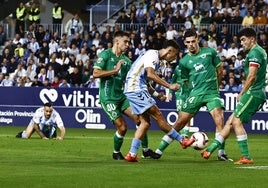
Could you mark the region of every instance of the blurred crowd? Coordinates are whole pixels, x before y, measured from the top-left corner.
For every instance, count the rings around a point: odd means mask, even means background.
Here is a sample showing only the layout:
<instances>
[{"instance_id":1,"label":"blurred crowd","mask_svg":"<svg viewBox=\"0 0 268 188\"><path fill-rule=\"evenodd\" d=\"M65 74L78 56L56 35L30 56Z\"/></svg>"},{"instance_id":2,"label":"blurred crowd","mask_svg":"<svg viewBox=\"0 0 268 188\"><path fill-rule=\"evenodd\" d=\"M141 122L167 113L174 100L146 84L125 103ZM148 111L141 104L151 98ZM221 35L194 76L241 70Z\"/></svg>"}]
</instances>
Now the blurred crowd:
<instances>
[{"instance_id":1,"label":"blurred crowd","mask_svg":"<svg viewBox=\"0 0 268 188\"><path fill-rule=\"evenodd\" d=\"M22 26L26 20L26 14L20 12L24 5L20 4L21 8L14 14L21 16L16 18L16 33L14 38L6 39L3 26L0 26L0 45L3 45L3 52L0 56L0 86L35 87L77 87L98 88L99 84L99 80L92 77L94 63L99 53L108 48L112 48L113 33L118 30L122 29L122 24L130 36L130 43L126 54L133 62L140 54L149 49L161 49L163 42L168 39L174 39L180 44L181 52L177 61L171 63L161 62L156 71L160 77L168 81L171 80L173 71L178 64L179 60L186 52L183 42L183 34L188 28L195 29L199 36L200 40L200 46L214 48L217 52L221 59L224 67L224 72L220 87L220 91L239 92L243 86L244 82L244 77L243 64L245 55L237 37L235 33L230 33L228 24L240 24L243 27L257 27L259 44L268 52L267 26L268 20L268 0L244 0L240 1L236 0L227 0L223 1L217 0L187 0L183 1L179 0L142 0L138 6L132 4L129 11L122 10L114 25L115 26L107 25L105 31L100 32L96 24L91 25L90 30L85 29L82 21L79 17L79 13L73 15L73 18L66 23L63 31L60 26L63 16L62 8L58 11L59 4L55 1L55 6L52 11L53 21L53 31L47 29L43 26L40 17L37 21L27 22L27 30ZM227 24L218 28L218 23ZM155 85L156 89L159 90L165 89ZM203 24L209 24L209 27L202 27Z\"/></svg>"}]
</instances>

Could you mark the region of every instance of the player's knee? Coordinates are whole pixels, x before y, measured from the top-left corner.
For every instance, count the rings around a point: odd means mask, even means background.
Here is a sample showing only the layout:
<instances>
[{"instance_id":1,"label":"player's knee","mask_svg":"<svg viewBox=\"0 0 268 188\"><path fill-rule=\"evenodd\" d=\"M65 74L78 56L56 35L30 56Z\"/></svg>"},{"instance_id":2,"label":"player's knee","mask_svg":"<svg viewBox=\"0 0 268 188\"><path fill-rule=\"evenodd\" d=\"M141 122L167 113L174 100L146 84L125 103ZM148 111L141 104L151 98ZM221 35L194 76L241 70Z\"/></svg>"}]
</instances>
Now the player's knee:
<instances>
[{"instance_id":1,"label":"player's knee","mask_svg":"<svg viewBox=\"0 0 268 188\"><path fill-rule=\"evenodd\" d=\"M142 125L143 129L147 130L150 126L150 123L148 122L143 122L143 127Z\"/></svg>"},{"instance_id":2,"label":"player's knee","mask_svg":"<svg viewBox=\"0 0 268 188\"><path fill-rule=\"evenodd\" d=\"M121 126L117 128L120 135L124 136L125 135L127 131L127 127L125 126Z\"/></svg>"}]
</instances>

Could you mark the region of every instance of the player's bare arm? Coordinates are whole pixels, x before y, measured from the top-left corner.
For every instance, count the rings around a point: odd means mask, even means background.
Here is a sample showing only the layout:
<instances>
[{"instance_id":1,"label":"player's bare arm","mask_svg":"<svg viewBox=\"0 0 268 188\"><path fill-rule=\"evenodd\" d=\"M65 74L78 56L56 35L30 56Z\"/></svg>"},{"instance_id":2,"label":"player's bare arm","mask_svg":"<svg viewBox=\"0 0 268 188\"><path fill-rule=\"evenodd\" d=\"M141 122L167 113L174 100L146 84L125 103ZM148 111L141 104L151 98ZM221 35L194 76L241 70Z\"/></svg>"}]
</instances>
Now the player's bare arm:
<instances>
[{"instance_id":1,"label":"player's bare arm","mask_svg":"<svg viewBox=\"0 0 268 188\"><path fill-rule=\"evenodd\" d=\"M63 139L65 135L65 131L66 133L65 128L64 126L61 127L59 127L60 132L60 136L57 136L56 139L59 140L63 140Z\"/></svg>"},{"instance_id":2,"label":"player's bare arm","mask_svg":"<svg viewBox=\"0 0 268 188\"><path fill-rule=\"evenodd\" d=\"M166 100L166 97L164 93L162 92L158 92L152 87L151 83L148 83L148 89L149 93L155 97L157 97L159 100L164 101Z\"/></svg>"},{"instance_id":3,"label":"player's bare arm","mask_svg":"<svg viewBox=\"0 0 268 188\"><path fill-rule=\"evenodd\" d=\"M34 129L40 137L40 138L44 139L48 139L42 132L39 128L39 127L35 122L34 124Z\"/></svg>"},{"instance_id":4,"label":"player's bare arm","mask_svg":"<svg viewBox=\"0 0 268 188\"><path fill-rule=\"evenodd\" d=\"M154 69L151 67L147 67L146 69L147 73L147 77L152 80L156 83L157 83L163 86L172 90L178 90L180 87L180 85L176 83L174 84L170 84L166 82L166 81L162 79L156 74L155 73Z\"/></svg>"},{"instance_id":5,"label":"player's bare arm","mask_svg":"<svg viewBox=\"0 0 268 188\"><path fill-rule=\"evenodd\" d=\"M238 95L237 97L237 101L239 101L241 97L254 83L255 82L258 69L256 66L250 66L249 69L249 73L247 78L245 82L245 84L241 91Z\"/></svg>"},{"instance_id":6,"label":"player's bare arm","mask_svg":"<svg viewBox=\"0 0 268 188\"><path fill-rule=\"evenodd\" d=\"M218 85L220 85L223 73L223 64L221 63L216 69L217 75Z\"/></svg>"}]
</instances>

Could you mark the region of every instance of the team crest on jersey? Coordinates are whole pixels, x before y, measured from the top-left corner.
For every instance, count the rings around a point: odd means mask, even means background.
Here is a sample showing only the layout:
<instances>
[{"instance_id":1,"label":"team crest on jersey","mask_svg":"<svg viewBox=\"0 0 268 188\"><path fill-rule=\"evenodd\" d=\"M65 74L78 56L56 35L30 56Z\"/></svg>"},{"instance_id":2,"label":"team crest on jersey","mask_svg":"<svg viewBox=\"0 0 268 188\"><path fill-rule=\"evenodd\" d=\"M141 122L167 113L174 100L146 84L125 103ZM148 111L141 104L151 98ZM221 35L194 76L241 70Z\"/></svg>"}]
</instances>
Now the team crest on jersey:
<instances>
[{"instance_id":1,"label":"team crest on jersey","mask_svg":"<svg viewBox=\"0 0 268 188\"><path fill-rule=\"evenodd\" d=\"M104 58L98 58L97 61L97 63L101 63L103 59Z\"/></svg>"},{"instance_id":2,"label":"team crest on jersey","mask_svg":"<svg viewBox=\"0 0 268 188\"><path fill-rule=\"evenodd\" d=\"M206 68L204 66L203 64L196 63L198 64L194 64L194 67L196 71L199 71Z\"/></svg>"},{"instance_id":3,"label":"team crest on jersey","mask_svg":"<svg viewBox=\"0 0 268 188\"><path fill-rule=\"evenodd\" d=\"M112 112L112 116L115 117L117 116L117 113L116 112Z\"/></svg>"}]
</instances>

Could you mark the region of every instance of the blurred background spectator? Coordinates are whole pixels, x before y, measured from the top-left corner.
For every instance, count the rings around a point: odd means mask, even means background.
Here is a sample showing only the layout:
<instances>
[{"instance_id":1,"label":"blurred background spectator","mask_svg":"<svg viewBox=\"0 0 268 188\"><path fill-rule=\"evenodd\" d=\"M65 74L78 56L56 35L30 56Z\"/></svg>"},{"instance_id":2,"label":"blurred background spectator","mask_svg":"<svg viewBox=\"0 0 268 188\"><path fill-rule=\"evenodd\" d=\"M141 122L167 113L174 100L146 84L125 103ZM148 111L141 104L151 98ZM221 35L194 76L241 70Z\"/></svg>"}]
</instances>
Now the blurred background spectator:
<instances>
[{"instance_id":1,"label":"blurred background spectator","mask_svg":"<svg viewBox=\"0 0 268 188\"><path fill-rule=\"evenodd\" d=\"M236 1L202 0L198 1L190 0L140 0L129 5L129 9L120 9L114 23L105 23L103 28L99 28L99 23L95 23L90 26L84 22L79 12L73 13L67 21L63 22L63 5L56 1L51 10L53 21L51 27L41 21L44 19L40 16L40 4L31 2L29 7L18 1L18 5L14 10L15 28L16 32L14 36L7 38L7 32L4 26L0 24L0 44L3 48L0 58L0 84L18 86L41 86L52 87L98 87L98 80L91 77L93 65L98 55L105 49L112 47L113 33L117 30L123 29L130 34L130 43L126 53L132 61L149 49L160 50L166 39L175 39L181 47L181 52L177 62L172 64L161 63L157 71L163 79L170 80L173 71L182 56L186 53L183 41L183 35L186 29L195 29L199 36L200 46L206 46L215 49L220 57L224 68L224 75L220 86L222 90L227 90L233 92L239 92L243 86L244 74L243 70L244 54L237 36L237 31L243 27L254 27L258 33L258 44L268 52L267 25L268 8L267 1ZM42 80L38 82L35 77L42 74ZM65 27L53 28L57 23ZM28 17L30 22L25 23ZM45 83L48 79L49 84Z\"/></svg>"}]
</instances>

